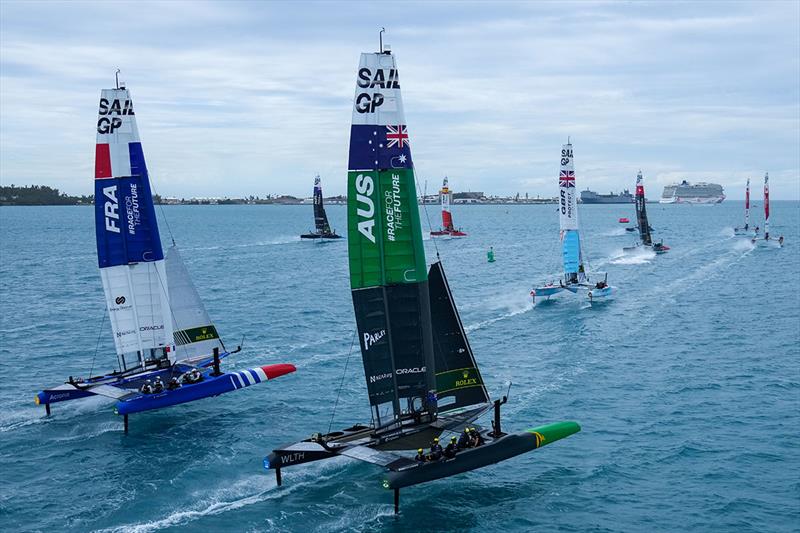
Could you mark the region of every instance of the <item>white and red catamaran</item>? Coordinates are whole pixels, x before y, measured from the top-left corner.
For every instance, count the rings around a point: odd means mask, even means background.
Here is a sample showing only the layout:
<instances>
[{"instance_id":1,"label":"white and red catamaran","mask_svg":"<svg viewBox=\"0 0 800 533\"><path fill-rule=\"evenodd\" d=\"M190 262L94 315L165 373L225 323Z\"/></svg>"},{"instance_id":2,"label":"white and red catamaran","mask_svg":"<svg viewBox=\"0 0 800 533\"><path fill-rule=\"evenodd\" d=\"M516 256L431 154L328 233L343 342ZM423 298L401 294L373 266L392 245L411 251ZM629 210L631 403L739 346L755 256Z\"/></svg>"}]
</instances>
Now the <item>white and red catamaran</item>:
<instances>
[{"instance_id":1,"label":"white and red catamaran","mask_svg":"<svg viewBox=\"0 0 800 533\"><path fill-rule=\"evenodd\" d=\"M771 237L769 223L770 214L769 195L769 178L768 173L765 173L764 182L764 188L763 192L764 196L764 235L763 239L756 238L758 237L753 235L752 242L755 244L759 244L776 247L783 247L784 239L782 235L777 238Z\"/></svg>"},{"instance_id":2,"label":"white and red catamaran","mask_svg":"<svg viewBox=\"0 0 800 533\"><path fill-rule=\"evenodd\" d=\"M749 236L753 237L757 235L758 231L757 227L754 229L750 228L749 220L750 218L750 179L748 178L746 183L745 202L745 223L743 227L736 227L734 230L735 235L740 235Z\"/></svg>"},{"instance_id":3,"label":"white and red catamaran","mask_svg":"<svg viewBox=\"0 0 800 533\"><path fill-rule=\"evenodd\" d=\"M452 215L450 208L452 193L448 186L448 179L446 176L443 181L443 185L440 191L440 196L442 211L442 228L438 231L432 231L429 233L433 236L440 236L461 237L468 236L460 228L456 229L453 223Z\"/></svg>"}]
</instances>

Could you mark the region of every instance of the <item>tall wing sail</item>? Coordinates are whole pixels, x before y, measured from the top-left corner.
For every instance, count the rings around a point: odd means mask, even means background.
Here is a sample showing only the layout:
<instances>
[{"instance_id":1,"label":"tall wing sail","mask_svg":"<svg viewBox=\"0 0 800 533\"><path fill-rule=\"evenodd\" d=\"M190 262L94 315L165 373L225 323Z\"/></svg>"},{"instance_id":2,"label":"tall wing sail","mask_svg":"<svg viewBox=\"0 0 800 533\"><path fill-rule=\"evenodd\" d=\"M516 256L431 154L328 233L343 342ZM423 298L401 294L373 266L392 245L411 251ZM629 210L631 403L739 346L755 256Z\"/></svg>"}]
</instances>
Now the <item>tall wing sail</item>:
<instances>
[{"instance_id":1,"label":"tall wing sail","mask_svg":"<svg viewBox=\"0 0 800 533\"><path fill-rule=\"evenodd\" d=\"M577 199L572 145L569 143L562 146L561 155L561 163L559 177L559 216L562 244L562 249L565 275L567 279L574 278L581 270L581 257L580 240L578 228L578 222Z\"/></svg>"},{"instance_id":2,"label":"tall wing sail","mask_svg":"<svg viewBox=\"0 0 800 533\"><path fill-rule=\"evenodd\" d=\"M652 245L651 233L646 211L646 202L644 189L642 172L640 170L637 175L635 200L636 204L637 223L639 228L640 238L643 244L648 246Z\"/></svg>"},{"instance_id":3,"label":"tall wing sail","mask_svg":"<svg viewBox=\"0 0 800 533\"><path fill-rule=\"evenodd\" d=\"M442 214L442 222L444 230L453 231L455 228L452 219L452 215L450 209L450 196L451 194L448 185L448 178L445 176L442 188L440 191Z\"/></svg>"},{"instance_id":4,"label":"tall wing sail","mask_svg":"<svg viewBox=\"0 0 800 533\"><path fill-rule=\"evenodd\" d=\"M750 180L748 177L746 185L745 212L745 225L744 227L746 231L749 227L750 207Z\"/></svg>"},{"instance_id":5,"label":"tall wing sail","mask_svg":"<svg viewBox=\"0 0 800 533\"><path fill-rule=\"evenodd\" d=\"M436 262L431 267L428 275L434 346L438 403L438 412L442 413L466 407L489 402L489 397L454 302L447 280L440 262Z\"/></svg>"},{"instance_id":6,"label":"tall wing sail","mask_svg":"<svg viewBox=\"0 0 800 533\"><path fill-rule=\"evenodd\" d=\"M435 409L428 393L435 389L435 381L426 265L407 127L405 121L398 74L394 56L389 53L362 53L358 69L350 139L348 183L348 248L352 294L370 402L377 424L389 423L406 413Z\"/></svg>"},{"instance_id":7,"label":"tall wing sail","mask_svg":"<svg viewBox=\"0 0 800 533\"><path fill-rule=\"evenodd\" d=\"M95 173L95 207L98 260L117 352L123 369L141 365L144 360L161 356L172 341L172 330L163 255L148 175L137 126L132 99L127 88L102 90L97 125Z\"/></svg>"},{"instance_id":8,"label":"tall wing sail","mask_svg":"<svg viewBox=\"0 0 800 533\"><path fill-rule=\"evenodd\" d=\"M765 214L764 229L765 239L769 240L769 181L768 183L769 178L768 173L765 173L764 182L764 206Z\"/></svg>"},{"instance_id":9,"label":"tall wing sail","mask_svg":"<svg viewBox=\"0 0 800 533\"><path fill-rule=\"evenodd\" d=\"M325 234L331 233L329 224L323 203L323 197L321 185L321 180L319 176L316 176L314 186L313 200L314 204L314 209L315 225L317 232Z\"/></svg>"},{"instance_id":10,"label":"tall wing sail","mask_svg":"<svg viewBox=\"0 0 800 533\"><path fill-rule=\"evenodd\" d=\"M165 266L169 297L171 304L171 316L174 322L174 340L176 347L176 358L182 360L193 360L210 356L215 348L225 351L222 341L204 306L187 270L177 247L173 246L168 249L165 260Z\"/></svg>"}]
</instances>

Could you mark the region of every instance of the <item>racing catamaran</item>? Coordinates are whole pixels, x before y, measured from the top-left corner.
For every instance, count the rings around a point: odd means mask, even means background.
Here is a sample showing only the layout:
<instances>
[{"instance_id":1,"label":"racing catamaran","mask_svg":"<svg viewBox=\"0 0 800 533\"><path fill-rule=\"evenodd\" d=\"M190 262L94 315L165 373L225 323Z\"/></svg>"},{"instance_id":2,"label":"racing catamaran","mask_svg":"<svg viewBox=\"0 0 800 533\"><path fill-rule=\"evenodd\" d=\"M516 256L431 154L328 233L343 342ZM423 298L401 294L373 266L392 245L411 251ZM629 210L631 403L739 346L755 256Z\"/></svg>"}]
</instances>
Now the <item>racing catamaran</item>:
<instances>
[{"instance_id":1,"label":"racing catamaran","mask_svg":"<svg viewBox=\"0 0 800 533\"><path fill-rule=\"evenodd\" d=\"M649 248L657 254L662 254L667 252L670 248L663 243L663 240L656 243L653 242L651 233L653 228L649 225L646 209L646 201L644 189L642 172L640 170L637 175L636 183L635 206L640 240L631 247L624 247L622 252L634 252L639 250L643 247Z\"/></svg>"},{"instance_id":2,"label":"racing catamaran","mask_svg":"<svg viewBox=\"0 0 800 533\"><path fill-rule=\"evenodd\" d=\"M579 230L575 176L572 144L568 140L568 144L562 145L559 178L559 217L564 273L563 279L558 280L558 284L554 281L550 281L541 286L532 289L530 294L535 305L537 297L548 299L552 296L566 290L576 294L581 289L588 289L587 295L591 301L609 297L616 291L615 287L608 286L606 274L603 280L595 283L590 283L587 277L583 255Z\"/></svg>"},{"instance_id":3,"label":"racing catamaran","mask_svg":"<svg viewBox=\"0 0 800 533\"><path fill-rule=\"evenodd\" d=\"M776 239L770 236L769 217L770 219L769 198L769 178L768 173L765 173L764 182L764 235L763 239L759 239L755 234L752 238L752 242L755 244L760 244L775 247L783 247L784 239L782 235Z\"/></svg>"},{"instance_id":4,"label":"racing catamaran","mask_svg":"<svg viewBox=\"0 0 800 533\"><path fill-rule=\"evenodd\" d=\"M264 460L264 467L275 470L277 484L281 485L281 470L286 467L343 455L380 466L388 470L382 486L394 490L395 512L399 509L400 488L480 468L554 442L581 430L576 422L558 422L515 434L503 433L500 423L500 407L507 399L491 401L456 308L441 262L426 266L412 160L395 57L381 45L381 52L360 54L350 139L348 182L348 244L351 290L372 418L369 424L357 424L340 431L313 434L310 438L274 450ZM458 432L494 406L493 430L476 429L485 441L481 446L462 450L451 459L419 462L400 451L422 449L445 432Z\"/></svg>"},{"instance_id":5,"label":"racing catamaran","mask_svg":"<svg viewBox=\"0 0 800 533\"><path fill-rule=\"evenodd\" d=\"M320 175L316 175L314 183L313 200L314 209L315 231L300 235L302 239L338 239L342 237L330 229L330 227L323 203L323 198Z\"/></svg>"},{"instance_id":6,"label":"racing catamaran","mask_svg":"<svg viewBox=\"0 0 800 533\"><path fill-rule=\"evenodd\" d=\"M754 237L757 233L757 230L751 229L749 224L750 214L750 179L748 178L746 183L745 200L745 223L743 227L736 227L734 230L735 235L738 235Z\"/></svg>"},{"instance_id":7,"label":"racing catamaran","mask_svg":"<svg viewBox=\"0 0 800 533\"><path fill-rule=\"evenodd\" d=\"M227 351L199 296L174 242L165 255L162 248L145 160L136 122L133 103L128 90L117 82L116 89L102 89L97 126L95 173L95 219L99 267L118 359L118 369L109 373L85 378L70 377L66 383L39 392L35 399L50 415L50 404L97 395L115 399L117 414L124 415L124 428L128 431L128 414L156 409L218 395L272 379L296 371L292 364L276 364L223 373L220 369L220 360L240 350Z\"/></svg>"},{"instance_id":8,"label":"racing catamaran","mask_svg":"<svg viewBox=\"0 0 800 533\"><path fill-rule=\"evenodd\" d=\"M442 236L459 237L468 236L460 228L456 229L453 224L452 215L450 211L450 201L452 194L448 186L448 179L446 176L443 181L443 185L440 193L442 212L442 227L439 231L430 231L431 236Z\"/></svg>"}]
</instances>

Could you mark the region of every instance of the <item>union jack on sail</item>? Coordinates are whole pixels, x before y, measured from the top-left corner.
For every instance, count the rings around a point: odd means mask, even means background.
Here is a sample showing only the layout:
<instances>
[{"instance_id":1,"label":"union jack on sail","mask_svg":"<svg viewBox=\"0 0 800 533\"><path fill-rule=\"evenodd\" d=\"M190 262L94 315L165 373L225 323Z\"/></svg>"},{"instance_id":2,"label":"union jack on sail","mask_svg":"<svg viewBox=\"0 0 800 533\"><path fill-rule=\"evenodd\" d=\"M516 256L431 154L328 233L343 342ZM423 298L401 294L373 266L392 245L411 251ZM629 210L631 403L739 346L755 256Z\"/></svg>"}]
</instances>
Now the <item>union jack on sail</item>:
<instances>
[{"instance_id":1,"label":"union jack on sail","mask_svg":"<svg viewBox=\"0 0 800 533\"><path fill-rule=\"evenodd\" d=\"M575 187L575 175L573 170L561 170L559 178L559 187Z\"/></svg>"}]
</instances>

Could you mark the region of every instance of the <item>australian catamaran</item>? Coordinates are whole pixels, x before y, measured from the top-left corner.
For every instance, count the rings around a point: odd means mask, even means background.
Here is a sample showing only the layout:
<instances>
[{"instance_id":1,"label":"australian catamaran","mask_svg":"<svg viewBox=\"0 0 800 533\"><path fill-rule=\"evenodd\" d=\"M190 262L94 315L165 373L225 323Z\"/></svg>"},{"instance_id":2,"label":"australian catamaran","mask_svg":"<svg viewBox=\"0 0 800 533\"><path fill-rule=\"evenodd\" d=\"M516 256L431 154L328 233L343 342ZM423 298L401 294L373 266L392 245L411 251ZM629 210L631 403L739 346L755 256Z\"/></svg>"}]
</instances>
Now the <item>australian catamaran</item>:
<instances>
[{"instance_id":1,"label":"australian catamaran","mask_svg":"<svg viewBox=\"0 0 800 533\"><path fill-rule=\"evenodd\" d=\"M635 206L640 240L632 246L623 248L623 252L635 252L643 248L648 248L657 254L662 254L667 252L670 248L661 241L654 243L651 236L652 228L649 224L646 209L646 201L644 189L642 172L638 171L636 182Z\"/></svg>"},{"instance_id":2,"label":"australian catamaran","mask_svg":"<svg viewBox=\"0 0 800 533\"><path fill-rule=\"evenodd\" d=\"M95 178L95 219L99 267L120 368L107 374L85 378L71 378L64 384L38 392L35 403L44 405L50 415L50 404L96 395L116 399L116 412L124 416L126 432L128 427L128 414L161 408L221 394L268 380L295 371L291 364L273 364L227 373L220 371L220 360L231 354L225 347L200 299L174 243L164 255L160 239L149 179L129 91L118 83L116 88L102 90L97 127Z\"/></svg>"},{"instance_id":3,"label":"australian catamaran","mask_svg":"<svg viewBox=\"0 0 800 533\"><path fill-rule=\"evenodd\" d=\"M453 222L452 215L450 208L452 193L448 186L448 179L446 176L443 181L443 185L440 193L442 213L442 227L439 231L430 231L431 236L440 236L461 237L468 235L459 228L455 228Z\"/></svg>"},{"instance_id":4,"label":"australian catamaran","mask_svg":"<svg viewBox=\"0 0 800 533\"><path fill-rule=\"evenodd\" d=\"M338 239L342 237L330 229L330 227L323 203L323 197L320 177L317 175L314 182L313 201L314 209L315 231L300 235L302 239Z\"/></svg>"},{"instance_id":5,"label":"australian catamaran","mask_svg":"<svg viewBox=\"0 0 800 533\"><path fill-rule=\"evenodd\" d=\"M281 468L338 456L346 456L384 467L388 472L382 486L394 490L397 513L400 488L487 466L556 441L580 430L576 422L558 422L515 434L503 433L500 424L500 406L507 399L491 401L459 318L441 262L426 265L410 147L395 57L381 46L381 53L362 53L359 65L350 138L348 185L348 245L352 296L372 418L370 424L357 424L340 431L313 435L309 438L274 450L264 461L264 467L275 470L277 482L281 485ZM460 452L452 459L419 463L401 452L425 447L444 432L457 432L495 406L492 431L479 430L486 443Z\"/></svg>"},{"instance_id":6,"label":"australian catamaran","mask_svg":"<svg viewBox=\"0 0 800 533\"><path fill-rule=\"evenodd\" d=\"M562 144L559 178L559 218L564 270L564 277L556 282L552 281L531 290L530 294L535 305L537 297L548 299L554 295L565 290L576 294L579 290L586 290L590 301L611 297L617 289L607 284L607 275L603 273L603 279L594 283L590 282L587 276L582 249L579 231L576 189L572 143Z\"/></svg>"}]
</instances>

